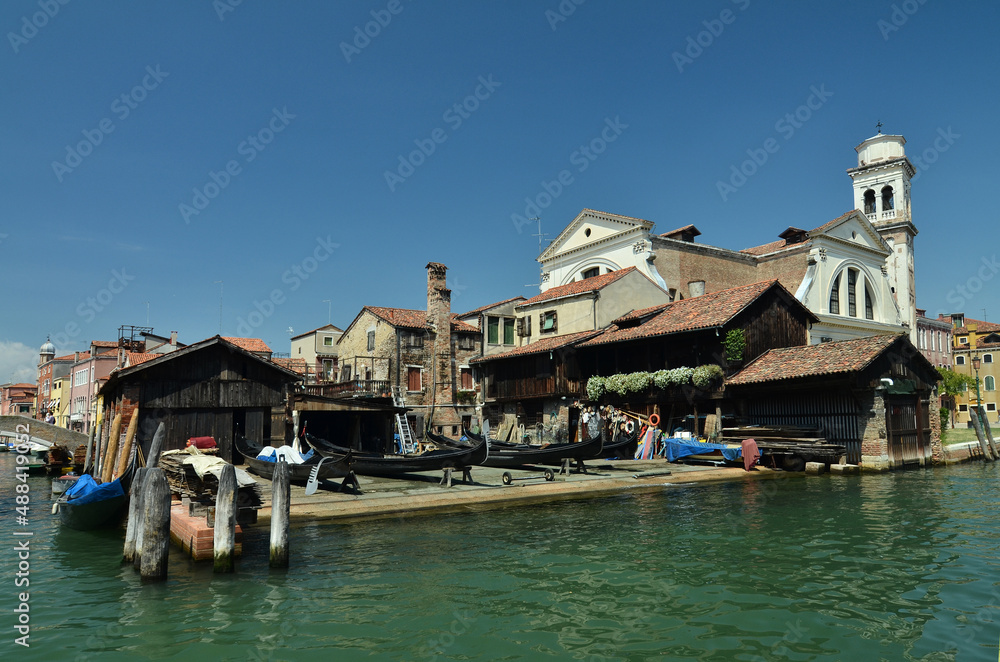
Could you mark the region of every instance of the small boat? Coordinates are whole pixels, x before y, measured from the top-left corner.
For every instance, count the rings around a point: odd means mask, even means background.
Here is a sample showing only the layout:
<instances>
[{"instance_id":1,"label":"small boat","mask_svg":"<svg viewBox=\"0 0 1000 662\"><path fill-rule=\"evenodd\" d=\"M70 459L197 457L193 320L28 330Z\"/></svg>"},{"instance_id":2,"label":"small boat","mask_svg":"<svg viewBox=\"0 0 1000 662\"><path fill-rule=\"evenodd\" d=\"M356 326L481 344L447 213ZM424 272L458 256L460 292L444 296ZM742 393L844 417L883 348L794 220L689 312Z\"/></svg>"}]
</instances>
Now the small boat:
<instances>
[{"instance_id":1,"label":"small boat","mask_svg":"<svg viewBox=\"0 0 1000 662\"><path fill-rule=\"evenodd\" d=\"M123 475L107 483L98 483L89 473L79 477L72 486L63 493L53 506L53 513L58 513L62 525L77 530L88 530L119 523L128 499L127 495L136 467L137 457L134 453Z\"/></svg>"},{"instance_id":2,"label":"small boat","mask_svg":"<svg viewBox=\"0 0 1000 662\"><path fill-rule=\"evenodd\" d=\"M288 463L290 480L295 483L306 483L309 479L312 471L324 457L317 451L303 457L289 447L278 449L271 448L275 455L283 455ZM272 481L276 464L275 460L258 459L265 447L254 444L245 438L240 437L235 440L235 446L245 460L251 472ZM317 480L345 477L350 474L354 460L351 452L331 454L330 459L322 463L317 476Z\"/></svg>"},{"instance_id":3,"label":"small boat","mask_svg":"<svg viewBox=\"0 0 1000 662\"><path fill-rule=\"evenodd\" d=\"M535 446L520 444L499 444L491 441L489 455L481 464L488 467L507 468L536 464L550 464L559 465L565 457L579 461L595 458L601 455L603 446L603 434L598 435L580 442ZM431 441L440 446L462 443L428 431L427 436ZM482 436L476 436L482 444ZM471 433L466 433L470 438L474 438Z\"/></svg>"},{"instance_id":4,"label":"small boat","mask_svg":"<svg viewBox=\"0 0 1000 662\"><path fill-rule=\"evenodd\" d=\"M483 464L490 450L484 440L472 446L466 447L440 449L417 454L389 454L355 451L335 445L328 441L305 432L304 437L308 445L324 456L328 456L352 452L354 460L353 470L358 474L374 476L394 476L407 473L439 470L449 468L463 468Z\"/></svg>"},{"instance_id":5,"label":"small boat","mask_svg":"<svg viewBox=\"0 0 1000 662\"><path fill-rule=\"evenodd\" d=\"M67 491L79 479L79 475L68 474L52 479L51 486L52 495L58 497Z\"/></svg>"}]
</instances>

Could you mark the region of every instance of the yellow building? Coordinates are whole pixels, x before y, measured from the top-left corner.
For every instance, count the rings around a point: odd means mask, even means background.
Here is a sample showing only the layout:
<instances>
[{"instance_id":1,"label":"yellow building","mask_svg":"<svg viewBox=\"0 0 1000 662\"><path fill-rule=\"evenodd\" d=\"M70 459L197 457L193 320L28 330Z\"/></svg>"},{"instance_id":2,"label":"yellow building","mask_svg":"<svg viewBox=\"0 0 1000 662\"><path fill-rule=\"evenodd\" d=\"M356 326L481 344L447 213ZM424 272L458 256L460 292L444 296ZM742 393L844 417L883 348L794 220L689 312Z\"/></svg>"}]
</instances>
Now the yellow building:
<instances>
[{"instance_id":1,"label":"yellow building","mask_svg":"<svg viewBox=\"0 0 1000 662\"><path fill-rule=\"evenodd\" d=\"M57 426L68 428L70 411L69 402L69 375L53 379L49 398L51 410L55 417Z\"/></svg>"},{"instance_id":2,"label":"yellow building","mask_svg":"<svg viewBox=\"0 0 1000 662\"><path fill-rule=\"evenodd\" d=\"M978 398L992 427L999 427L997 382L998 378L997 362L1000 361L1000 324L974 320L967 318L962 314L952 314L950 318L953 328L953 369L958 373L978 377L979 383ZM967 426L971 420L971 412L977 405L977 390L971 386L966 392L956 397L956 426Z\"/></svg>"}]
</instances>

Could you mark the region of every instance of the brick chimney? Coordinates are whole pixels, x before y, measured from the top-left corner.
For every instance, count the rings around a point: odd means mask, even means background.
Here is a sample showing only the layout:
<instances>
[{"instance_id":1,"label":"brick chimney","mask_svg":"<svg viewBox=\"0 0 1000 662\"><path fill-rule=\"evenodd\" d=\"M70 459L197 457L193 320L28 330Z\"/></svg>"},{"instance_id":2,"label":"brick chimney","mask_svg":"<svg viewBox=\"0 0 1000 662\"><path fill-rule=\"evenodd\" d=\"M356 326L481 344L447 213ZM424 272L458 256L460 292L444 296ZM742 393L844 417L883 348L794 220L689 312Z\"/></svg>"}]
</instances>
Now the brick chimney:
<instances>
[{"instance_id":1,"label":"brick chimney","mask_svg":"<svg viewBox=\"0 0 1000 662\"><path fill-rule=\"evenodd\" d=\"M427 404L433 404L439 407L435 409L433 425L447 425L456 424L451 418L457 418L454 411L447 407L454 403L453 392L451 345L451 316L450 303L451 293L446 284L446 265L431 262L426 265L427 273L427 321L434 328L433 351L433 401L429 398Z\"/></svg>"}]
</instances>

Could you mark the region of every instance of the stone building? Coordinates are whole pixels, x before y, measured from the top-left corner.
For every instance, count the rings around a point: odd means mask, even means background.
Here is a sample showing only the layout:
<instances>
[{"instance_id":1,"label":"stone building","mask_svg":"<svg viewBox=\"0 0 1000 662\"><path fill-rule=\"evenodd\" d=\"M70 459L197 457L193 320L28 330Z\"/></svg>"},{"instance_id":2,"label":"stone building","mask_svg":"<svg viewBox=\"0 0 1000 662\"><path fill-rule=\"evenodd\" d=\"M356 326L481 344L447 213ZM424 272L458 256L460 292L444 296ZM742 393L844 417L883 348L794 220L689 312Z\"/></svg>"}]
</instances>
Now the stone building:
<instances>
[{"instance_id":1,"label":"stone building","mask_svg":"<svg viewBox=\"0 0 1000 662\"><path fill-rule=\"evenodd\" d=\"M997 380L1000 376L1000 372L995 368L1000 358L1000 324L970 319L961 313L955 313L949 316L942 316L938 319L952 326L953 348L953 369L958 373L979 378L979 392L973 387L955 397L955 424L963 427L971 424L971 413L980 404L986 417L992 425L1000 425L1000 414L998 410ZM978 360L978 371L974 366Z\"/></svg>"},{"instance_id":2,"label":"stone building","mask_svg":"<svg viewBox=\"0 0 1000 662\"><path fill-rule=\"evenodd\" d=\"M456 318L451 312L451 292L446 286L446 265L432 262L427 265L427 309L421 310L365 306L346 329L337 343L341 382L329 394L341 395L349 393L371 397L394 397L411 411L408 415L410 426L418 437L429 426L446 435L460 435L462 425L471 426L475 412L476 388L469 361L481 353L481 330Z\"/></svg>"},{"instance_id":3,"label":"stone building","mask_svg":"<svg viewBox=\"0 0 1000 662\"><path fill-rule=\"evenodd\" d=\"M525 301L525 297L519 296L486 305L456 316L457 319L479 329L482 336L480 340L483 350L482 354L488 356L510 350L518 345L516 329L517 316L515 310L517 305Z\"/></svg>"},{"instance_id":4,"label":"stone building","mask_svg":"<svg viewBox=\"0 0 1000 662\"><path fill-rule=\"evenodd\" d=\"M310 384L324 382L336 382L338 375L338 347L337 342L343 331L331 323L308 332L294 336L290 339L291 345L290 359L303 359L307 366L306 382Z\"/></svg>"}]
</instances>

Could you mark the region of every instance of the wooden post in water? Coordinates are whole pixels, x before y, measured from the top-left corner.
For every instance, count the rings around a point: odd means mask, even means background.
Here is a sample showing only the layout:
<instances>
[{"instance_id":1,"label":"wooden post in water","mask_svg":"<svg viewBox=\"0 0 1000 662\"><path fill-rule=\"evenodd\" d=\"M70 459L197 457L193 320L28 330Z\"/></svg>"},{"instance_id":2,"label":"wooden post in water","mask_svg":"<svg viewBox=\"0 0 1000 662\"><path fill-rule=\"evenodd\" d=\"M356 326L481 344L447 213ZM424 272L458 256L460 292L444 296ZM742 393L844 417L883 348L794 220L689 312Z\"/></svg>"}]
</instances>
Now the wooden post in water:
<instances>
[{"instance_id":1,"label":"wooden post in water","mask_svg":"<svg viewBox=\"0 0 1000 662\"><path fill-rule=\"evenodd\" d=\"M223 468L219 481L216 504L214 527L214 573L229 573L234 572L236 512L237 483L235 468L232 464L226 464Z\"/></svg>"},{"instance_id":2,"label":"wooden post in water","mask_svg":"<svg viewBox=\"0 0 1000 662\"><path fill-rule=\"evenodd\" d=\"M283 568L289 565L288 545L289 531L290 499L290 470L284 458L279 458L273 475L272 490L270 541L270 568Z\"/></svg>"},{"instance_id":3,"label":"wooden post in water","mask_svg":"<svg viewBox=\"0 0 1000 662\"><path fill-rule=\"evenodd\" d=\"M970 406L970 416L977 434L983 455L985 461L991 461L994 459L991 454L989 448L986 443L985 436L981 420L979 417L979 411L978 406L974 412Z\"/></svg>"},{"instance_id":4,"label":"wooden post in water","mask_svg":"<svg viewBox=\"0 0 1000 662\"><path fill-rule=\"evenodd\" d=\"M165 444L165 438L166 432L165 423L161 421L158 426L151 442L147 459L147 466L153 468L157 466Z\"/></svg>"},{"instance_id":5,"label":"wooden post in water","mask_svg":"<svg viewBox=\"0 0 1000 662\"><path fill-rule=\"evenodd\" d=\"M94 448L95 438L99 436L100 425L91 426L91 429L86 450L85 461L83 467L83 472L86 473L89 467L91 461L93 448Z\"/></svg>"},{"instance_id":6,"label":"wooden post in water","mask_svg":"<svg viewBox=\"0 0 1000 662\"><path fill-rule=\"evenodd\" d=\"M141 467L136 470L130 490L129 508L122 563L133 564L137 558L136 537L138 525L143 513L141 496L144 477L148 470L146 467Z\"/></svg>"},{"instance_id":7,"label":"wooden post in water","mask_svg":"<svg viewBox=\"0 0 1000 662\"><path fill-rule=\"evenodd\" d=\"M144 519L140 571L142 582L166 580L168 555L170 540L170 516L171 492L164 471L158 468L147 470L144 482L144 501L143 505Z\"/></svg>"},{"instance_id":8,"label":"wooden post in water","mask_svg":"<svg viewBox=\"0 0 1000 662\"><path fill-rule=\"evenodd\" d=\"M1000 460L1000 453L998 453L998 449L992 433L990 424L988 420L988 415L984 414L981 421L984 430L984 434L993 454L993 457Z\"/></svg>"}]
</instances>

